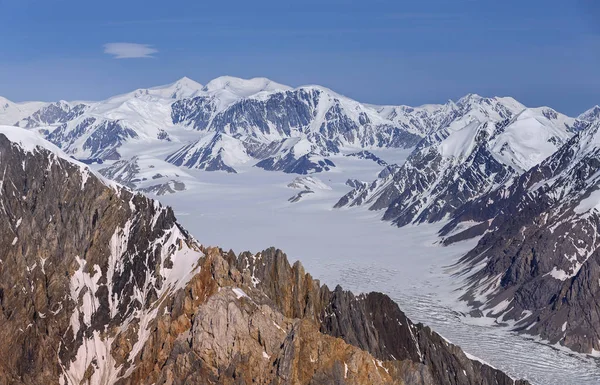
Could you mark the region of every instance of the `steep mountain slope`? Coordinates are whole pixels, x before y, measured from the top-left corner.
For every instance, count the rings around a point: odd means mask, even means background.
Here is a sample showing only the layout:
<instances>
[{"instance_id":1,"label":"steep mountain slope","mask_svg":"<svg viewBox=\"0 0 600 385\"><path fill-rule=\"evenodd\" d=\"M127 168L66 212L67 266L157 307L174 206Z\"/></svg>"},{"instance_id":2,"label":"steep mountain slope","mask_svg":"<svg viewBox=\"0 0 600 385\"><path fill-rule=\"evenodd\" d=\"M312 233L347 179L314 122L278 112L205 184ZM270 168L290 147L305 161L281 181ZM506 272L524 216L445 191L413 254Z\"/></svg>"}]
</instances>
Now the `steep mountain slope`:
<instances>
[{"instance_id":1,"label":"steep mountain slope","mask_svg":"<svg viewBox=\"0 0 600 385\"><path fill-rule=\"evenodd\" d=\"M248 154L246 149L241 141L226 134L220 133L216 133L211 135L210 134L197 141L183 147L167 157L166 161L175 165L190 168L202 169L208 171L225 171L229 173L236 173L235 167L249 162L251 158Z\"/></svg>"},{"instance_id":2,"label":"steep mountain slope","mask_svg":"<svg viewBox=\"0 0 600 385\"><path fill-rule=\"evenodd\" d=\"M450 215L463 204L492 190L521 174L552 154L573 135L575 121L548 108L528 109L509 98L482 98L475 95L468 95L456 104L447 106L449 113L436 129L420 143L404 164L391 174L387 173L369 185L360 185L340 200L335 207L353 206L368 204L373 211L385 209L384 220L389 220L400 226L412 223L440 221Z\"/></svg>"},{"instance_id":3,"label":"steep mountain slope","mask_svg":"<svg viewBox=\"0 0 600 385\"><path fill-rule=\"evenodd\" d=\"M110 166L100 169L99 173L105 177L131 189L147 193L153 193L160 196L166 194L186 190L186 182L192 182L193 178L182 170L166 162L151 156L145 155L131 157L131 159L118 161Z\"/></svg>"},{"instance_id":4,"label":"steep mountain slope","mask_svg":"<svg viewBox=\"0 0 600 385\"><path fill-rule=\"evenodd\" d=\"M235 135L251 136L264 141L270 141L318 133L339 145L387 147L410 147L416 144L422 135L417 128L408 125L402 126L395 125L392 121L383 118L373 109L337 94L325 88L316 86L308 86L290 90L263 91L240 99L221 110L222 103L215 102L216 96L199 96L190 100L177 101L173 106L173 122L188 124L199 130L210 130Z\"/></svg>"},{"instance_id":5,"label":"steep mountain slope","mask_svg":"<svg viewBox=\"0 0 600 385\"><path fill-rule=\"evenodd\" d=\"M195 270L195 265L201 253L189 236L175 223L172 211L139 195L135 195L115 185L108 185L80 164L74 163L58 150L26 131L10 127L1 129L0 150L2 155L1 212L3 224L0 237L2 246L0 277L2 339L12 348L0 350L1 382L52 383L79 383L84 379L94 383L114 383L122 373L127 372L149 337L148 322L156 316L157 305L188 282Z\"/></svg>"},{"instance_id":6,"label":"steep mountain slope","mask_svg":"<svg viewBox=\"0 0 600 385\"><path fill-rule=\"evenodd\" d=\"M27 128L33 128L65 123L70 121L82 115L88 107L87 105L82 103L72 104L65 101L61 101L49 104L44 106L30 115L16 122L16 126Z\"/></svg>"},{"instance_id":7,"label":"steep mountain slope","mask_svg":"<svg viewBox=\"0 0 600 385\"><path fill-rule=\"evenodd\" d=\"M0 349L0 384L58 383L63 384L224 384L241 383L302 384L325 383L369 384L526 384L466 356L461 350L422 325L413 325L389 298L377 293L356 297L338 288L333 292L307 275L299 263L291 267L282 252L271 249L255 255L226 253L218 249L202 247L178 225L170 209L102 179L32 133L12 127L0 128L0 219L0 336L6 349Z\"/></svg>"},{"instance_id":8,"label":"steep mountain slope","mask_svg":"<svg viewBox=\"0 0 600 385\"><path fill-rule=\"evenodd\" d=\"M552 343L558 343L580 352L591 353L600 351L600 308L596 299L600 293L600 262L598 229L600 225L600 197L598 193L600 184L600 124L596 123L575 136L552 156L514 181L466 205L458 211L455 218L443 231L447 243L484 234L477 246L463 258L460 265L467 275L467 293L463 297L485 314L506 322L513 321L516 329L528 333L537 334Z\"/></svg>"},{"instance_id":9,"label":"steep mountain slope","mask_svg":"<svg viewBox=\"0 0 600 385\"><path fill-rule=\"evenodd\" d=\"M595 122L600 121L600 106L597 105L578 116L578 120L580 120L586 122L594 123Z\"/></svg>"}]
</instances>

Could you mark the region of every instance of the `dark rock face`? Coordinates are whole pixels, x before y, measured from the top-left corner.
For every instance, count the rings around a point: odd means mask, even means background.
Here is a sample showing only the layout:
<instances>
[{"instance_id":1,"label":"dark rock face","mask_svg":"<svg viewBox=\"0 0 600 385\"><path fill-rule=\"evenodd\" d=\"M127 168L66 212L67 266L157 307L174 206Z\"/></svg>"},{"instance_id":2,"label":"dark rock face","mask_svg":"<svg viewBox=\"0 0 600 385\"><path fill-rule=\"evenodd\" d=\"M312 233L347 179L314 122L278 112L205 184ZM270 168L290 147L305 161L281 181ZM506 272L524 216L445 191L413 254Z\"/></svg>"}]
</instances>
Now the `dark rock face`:
<instances>
[{"instance_id":1,"label":"dark rock face","mask_svg":"<svg viewBox=\"0 0 600 385\"><path fill-rule=\"evenodd\" d=\"M392 147L411 148L422 138L410 132L405 128L388 124L377 124L372 122L366 113L362 113L356 121L350 118L341 101L318 88L309 88L271 93L264 100L255 98L243 99L234 103L223 111L217 112L211 99L204 96L178 101L173 104L172 118L174 123L187 123L199 130L210 130L235 135L257 137L277 135L282 138L298 137L303 135L318 134L337 143L352 143L363 146ZM327 108L323 116L319 116L320 103L327 103ZM311 129L311 125L315 123L316 119L322 119L317 130Z\"/></svg>"},{"instance_id":2,"label":"dark rock face","mask_svg":"<svg viewBox=\"0 0 600 385\"><path fill-rule=\"evenodd\" d=\"M117 380L120 367L125 370L138 352L132 352L132 345L122 345L126 337L141 342L142 335L135 330L160 297L173 289L165 276L182 251L194 247L185 233L175 224L172 210L161 207L148 199L120 188L115 189L108 187L85 168L41 149L28 153L0 134L0 162L4 177L0 192L2 202L0 236L0 273L1 337L12 349L0 349L1 375L0 383L58 383L59 378L70 383L77 383L85 378L104 378L104 384Z\"/></svg>"},{"instance_id":3,"label":"dark rock face","mask_svg":"<svg viewBox=\"0 0 600 385\"><path fill-rule=\"evenodd\" d=\"M359 152L348 154L345 156L352 157L356 157L360 159L365 159L374 161L376 163L381 166L385 166L389 165L385 161L369 151L364 150Z\"/></svg>"},{"instance_id":4,"label":"dark rock face","mask_svg":"<svg viewBox=\"0 0 600 385\"><path fill-rule=\"evenodd\" d=\"M235 169L224 161L221 144L223 138L223 134L215 134L209 142L197 141L185 146L176 152L167 157L166 161L175 165L184 167L202 169L208 171L224 171L228 173L238 173ZM232 138L231 140L237 140Z\"/></svg>"},{"instance_id":5,"label":"dark rock face","mask_svg":"<svg viewBox=\"0 0 600 385\"><path fill-rule=\"evenodd\" d=\"M204 97L195 97L197 98L178 100L172 104L172 109L171 116L173 123L177 124L182 123L191 123L197 130L204 130L208 128L212 115L216 112L216 108L210 98Z\"/></svg>"},{"instance_id":6,"label":"dark rock face","mask_svg":"<svg viewBox=\"0 0 600 385\"><path fill-rule=\"evenodd\" d=\"M90 117L79 122L73 130L66 122L47 135L47 139L68 153L77 157L81 157L77 152L77 141L81 139L84 135L89 135L85 140L81 148L88 153L88 158L97 158L105 160L115 160L121 158L117 150L127 139L138 137L137 133L132 129L122 126L119 121L107 120L100 120Z\"/></svg>"},{"instance_id":7,"label":"dark rock face","mask_svg":"<svg viewBox=\"0 0 600 385\"><path fill-rule=\"evenodd\" d=\"M286 173L306 175L307 174L323 172L335 167L335 164L330 160L326 158L321 158L317 155L306 154L296 158L294 154L291 152L282 157L273 157L265 159L257 163L255 166L269 171L282 171Z\"/></svg>"},{"instance_id":8,"label":"dark rock face","mask_svg":"<svg viewBox=\"0 0 600 385\"><path fill-rule=\"evenodd\" d=\"M558 343L580 352L590 353L600 349L600 309L595 298L599 295L600 263L597 234L600 223L600 215L596 208L600 150L595 145L599 127L595 125L581 132L551 157L522 176L512 184L500 188L464 206L442 231L447 243L483 235L477 246L462 259L461 264L466 272L470 271L464 298L487 315L502 321L511 320L517 321L515 328L521 332L535 334L552 343ZM475 269L478 264L484 268Z\"/></svg>"},{"instance_id":9,"label":"dark rock face","mask_svg":"<svg viewBox=\"0 0 600 385\"><path fill-rule=\"evenodd\" d=\"M83 104L71 105L65 102L57 102L48 105L37 111L35 113L19 122L15 125L26 128L33 128L43 126L66 123L82 115L87 109L89 107Z\"/></svg>"},{"instance_id":10,"label":"dark rock face","mask_svg":"<svg viewBox=\"0 0 600 385\"><path fill-rule=\"evenodd\" d=\"M298 193L287 200L291 203L295 203L298 202L305 196L310 194L314 194L314 191L310 190L303 190Z\"/></svg>"},{"instance_id":11,"label":"dark rock face","mask_svg":"<svg viewBox=\"0 0 600 385\"><path fill-rule=\"evenodd\" d=\"M0 337L9 349L0 349L0 384L56 384L233 384L237 383L294 384L334 383L347 384L518 384L496 370L466 358L462 352L422 326L412 324L389 298L379 294L356 297L338 288L333 292L312 279L297 262L292 268L281 251L270 249L256 255L225 253L218 249L201 247L176 223L172 210L117 186L108 186L82 165L42 149L25 150L0 134L0 167L3 175L0 192Z\"/></svg>"}]
</instances>

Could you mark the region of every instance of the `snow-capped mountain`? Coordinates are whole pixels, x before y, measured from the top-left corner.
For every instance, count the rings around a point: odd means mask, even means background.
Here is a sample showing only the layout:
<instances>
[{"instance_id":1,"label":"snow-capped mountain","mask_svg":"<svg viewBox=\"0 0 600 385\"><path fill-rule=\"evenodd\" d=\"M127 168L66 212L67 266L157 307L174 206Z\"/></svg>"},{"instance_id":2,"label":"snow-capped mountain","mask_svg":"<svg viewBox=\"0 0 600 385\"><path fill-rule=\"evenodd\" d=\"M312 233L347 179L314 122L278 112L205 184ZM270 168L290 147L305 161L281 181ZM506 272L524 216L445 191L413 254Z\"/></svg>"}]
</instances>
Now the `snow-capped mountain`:
<instances>
[{"instance_id":1,"label":"snow-capped mountain","mask_svg":"<svg viewBox=\"0 0 600 385\"><path fill-rule=\"evenodd\" d=\"M276 142L278 146L274 149L275 155L266 158L256 164L257 167L270 171L282 171L286 173L305 174L317 173L330 170L336 166L332 161L326 158L328 153L306 139L300 138L292 138Z\"/></svg>"},{"instance_id":2,"label":"snow-capped mountain","mask_svg":"<svg viewBox=\"0 0 600 385\"><path fill-rule=\"evenodd\" d=\"M591 123L595 122L600 121L600 106L597 105L578 116L578 119L585 122L589 122Z\"/></svg>"},{"instance_id":3,"label":"snow-capped mountain","mask_svg":"<svg viewBox=\"0 0 600 385\"><path fill-rule=\"evenodd\" d=\"M447 243L484 234L477 246L462 259L461 265L468 274L466 299L486 314L507 322L513 321L518 330L540 335L552 343L558 343L580 352L590 353L600 350L600 308L595 300L600 293L600 240L598 233L600 222L600 123L595 123L575 136L553 155L509 185L504 186L464 206L443 231Z\"/></svg>"},{"instance_id":4,"label":"snow-capped mountain","mask_svg":"<svg viewBox=\"0 0 600 385\"><path fill-rule=\"evenodd\" d=\"M270 141L318 133L340 145L386 147L410 147L418 142L420 131L412 126L401 127L382 117L373 109L340 95L324 87L308 86L295 89L284 89L272 91L262 91L255 94L239 98L225 107L220 97L212 95L195 97L191 100L186 100L175 103L173 107L173 122L188 124L199 130L210 130L235 135L251 136L266 141Z\"/></svg>"},{"instance_id":5,"label":"snow-capped mountain","mask_svg":"<svg viewBox=\"0 0 600 385\"><path fill-rule=\"evenodd\" d=\"M475 131L484 130L491 137L496 126L503 125L520 113L521 117L506 134L494 136L495 146L488 149L496 159L489 161L490 173L496 170L495 162L512 167L519 173L531 167L557 147L550 142L534 154L523 155L535 145L526 133L517 139L529 138L523 143L518 143L510 136L533 123L540 116L541 124L559 131L550 133L541 132L558 145L564 140L563 125L576 131L576 121L548 109L528 110L512 98L485 98L471 94L455 102L417 107L397 106L375 106L359 103L320 86L288 87L265 78L245 79L221 77L202 85L187 78L165 86L137 90L98 102L73 103L61 102L44 104L26 116L21 116L25 110L10 115L19 117L17 125L37 130L53 143L77 159L111 162L139 155L141 148L156 148L156 156L178 166L213 171L237 172L241 165L250 164L264 169L302 174L324 172L336 167L330 156L342 153L352 153L383 163L365 151L376 148L411 148L426 138L418 147L421 157L428 148L436 147L440 155L438 174L449 173L471 154L475 154ZM495 184L502 183L506 175L495 175ZM489 162L471 158L470 162ZM11 112L19 106L10 104ZM485 170L479 177L488 178ZM377 191L368 195L379 196ZM490 186L482 186L484 192ZM384 207L383 201L377 207Z\"/></svg>"},{"instance_id":6,"label":"snow-capped mountain","mask_svg":"<svg viewBox=\"0 0 600 385\"><path fill-rule=\"evenodd\" d=\"M247 163L252 159L248 154L245 147L241 141L226 134L222 133L215 133L206 135L202 138L181 148L167 157L166 161L177 166L200 169L208 171L225 171L229 173L236 173L235 166Z\"/></svg>"},{"instance_id":7,"label":"snow-capped mountain","mask_svg":"<svg viewBox=\"0 0 600 385\"><path fill-rule=\"evenodd\" d=\"M20 119L15 125L27 128L37 128L46 135L47 139L75 157L81 159L95 158L113 160L120 159L119 149L123 144L133 141L150 145L169 140L168 130L173 127L170 117L171 105L176 98L192 97L204 87L186 77L174 83L166 86L138 90L125 94L116 96L100 102L70 103L62 101L45 105L29 115Z\"/></svg>"},{"instance_id":8,"label":"snow-capped mountain","mask_svg":"<svg viewBox=\"0 0 600 385\"><path fill-rule=\"evenodd\" d=\"M400 226L411 223L432 222L444 219L465 203L491 191L534 166L552 154L574 134L576 121L548 108L529 109L510 98L485 98L475 95L469 95L455 103L450 102L444 109L448 114L440 123L417 147L404 164L391 174L387 173L369 185L361 185L349 193L339 201L336 207L353 206L366 204L373 210L385 209L384 220L389 220Z\"/></svg>"}]
</instances>

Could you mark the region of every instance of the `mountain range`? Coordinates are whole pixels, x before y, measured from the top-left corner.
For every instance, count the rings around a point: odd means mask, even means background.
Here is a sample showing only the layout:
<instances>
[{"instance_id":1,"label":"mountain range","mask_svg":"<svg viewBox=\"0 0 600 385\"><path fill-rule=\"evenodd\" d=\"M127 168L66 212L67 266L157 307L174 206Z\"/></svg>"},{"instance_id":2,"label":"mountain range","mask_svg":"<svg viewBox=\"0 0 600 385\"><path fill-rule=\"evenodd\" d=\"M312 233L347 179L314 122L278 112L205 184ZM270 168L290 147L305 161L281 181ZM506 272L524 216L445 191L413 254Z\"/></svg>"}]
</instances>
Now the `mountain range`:
<instances>
[{"instance_id":1,"label":"mountain range","mask_svg":"<svg viewBox=\"0 0 600 385\"><path fill-rule=\"evenodd\" d=\"M374 180L357 180L348 175L349 192L334 205L339 209L361 206L381 213L381 218L399 227L438 222L445 224L440 234L445 244L477 238L479 244L458 262L456 279L464 283L463 298L475 310L472 315L491 318L518 331L540 336L545 340L591 355L600 352L600 310L594 299L600 283L597 231L600 218L600 197L598 189L600 106L572 118L548 107L528 108L511 97L484 97L473 94L444 104L415 107L365 105L320 86L288 87L263 78L247 80L223 76L203 85L186 78L166 86L138 90L97 102L16 103L0 100L0 122L38 133L70 157L92 165L105 177L147 194L176 194L194 183L193 169L236 174L249 167L300 175L345 171L338 169L337 158L345 156L379 164L383 169ZM406 161L395 165L372 153L379 149L411 151ZM301 191L289 200L302 205L303 197L320 189L312 178L296 182ZM140 148L152 149L140 154Z\"/></svg>"}]
</instances>

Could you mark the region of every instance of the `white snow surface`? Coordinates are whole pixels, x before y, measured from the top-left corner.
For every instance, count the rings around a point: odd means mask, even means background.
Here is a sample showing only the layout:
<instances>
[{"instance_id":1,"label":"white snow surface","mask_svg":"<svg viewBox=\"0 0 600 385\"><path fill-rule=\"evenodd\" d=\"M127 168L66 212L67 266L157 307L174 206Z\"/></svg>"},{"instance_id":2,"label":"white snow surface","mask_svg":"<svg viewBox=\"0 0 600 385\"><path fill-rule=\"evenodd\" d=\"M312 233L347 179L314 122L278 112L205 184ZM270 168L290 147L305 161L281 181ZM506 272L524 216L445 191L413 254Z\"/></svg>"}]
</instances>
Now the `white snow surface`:
<instances>
[{"instance_id":1,"label":"white snow surface","mask_svg":"<svg viewBox=\"0 0 600 385\"><path fill-rule=\"evenodd\" d=\"M580 214L586 213L591 210L600 211L600 190L595 190L586 198L581 201L578 206L574 208L575 213Z\"/></svg>"},{"instance_id":2,"label":"white snow surface","mask_svg":"<svg viewBox=\"0 0 600 385\"><path fill-rule=\"evenodd\" d=\"M63 151L53 144L47 141L40 135L34 131L12 126L4 126L0 125L0 134L4 135L12 142L16 143L24 150L28 152L33 152L40 148L47 150L62 158L73 161L70 157L66 155Z\"/></svg>"},{"instance_id":3,"label":"white snow surface","mask_svg":"<svg viewBox=\"0 0 600 385\"><path fill-rule=\"evenodd\" d=\"M517 112L516 116L504 129L500 134L493 136L494 123L502 120L489 120L489 116L469 115L455 121L446 129L447 135L439 144L439 151L442 156L463 159L469 156L477 146L477 138L482 131L487 131L490 138L485 145L500 162L509 166L521 173L540 163L558 150L560 146L574 135L568 128L573 124L575 120L543 106L542 108L526 108ZM553 116L549 114L556 114L556 119L551 119L545 116Z\"/></svg>"},{"instance_id":4,"label":"white snow surface","mask_svg":"<svg viewBox=\"0 0 600 385\"><path fill-rule=\"evenodd\" d=\"M0 97L0 125L13 125L19 121L31 115L48 104L44 102L31 102L15 103L3 97Z\"/></svg>"}]
</instances>

